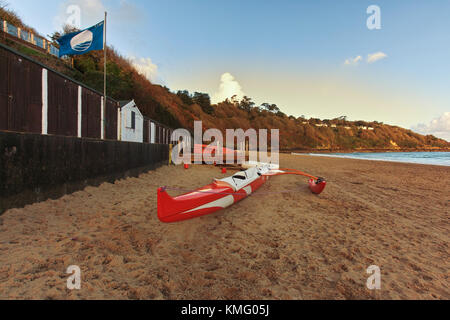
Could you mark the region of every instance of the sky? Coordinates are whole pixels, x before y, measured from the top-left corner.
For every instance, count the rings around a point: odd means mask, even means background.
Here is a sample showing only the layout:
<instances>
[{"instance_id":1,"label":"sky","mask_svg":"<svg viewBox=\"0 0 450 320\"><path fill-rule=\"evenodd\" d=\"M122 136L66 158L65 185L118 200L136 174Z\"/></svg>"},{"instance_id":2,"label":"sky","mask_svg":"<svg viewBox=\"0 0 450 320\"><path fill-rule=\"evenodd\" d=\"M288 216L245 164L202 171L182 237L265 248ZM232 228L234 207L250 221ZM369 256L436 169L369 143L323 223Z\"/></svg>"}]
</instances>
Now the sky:
<instances>
[{"instance_id":1,"label":"sky","mask_svg":"<svg viewBox=\"0 0 450 320\"><path fill-rule=\"evenodd\" d=\"M450 0L399 0L395 1L367 0L307 0L226 0L50 0L39 2L32 0L6 0L26 23L45 35L58 31L68 21L75 23L72 5L80 7L80 28L87 28L104 19L104 10L108 11L107 32L108 43L133 62L137 69L153 82L168 86L172 91L183 90L206 92L217 102L233 95L252 97L257 104L274 103L284 112L290 115L329 119L345 115L351 120L380 121L450 140L450 10ZM376 5L380 10L379 20L372 20L374 11L367 12L370 5ZM372 22L380 21L380 29L368 29L368 19Z\"/></svg>"}]
</instances>

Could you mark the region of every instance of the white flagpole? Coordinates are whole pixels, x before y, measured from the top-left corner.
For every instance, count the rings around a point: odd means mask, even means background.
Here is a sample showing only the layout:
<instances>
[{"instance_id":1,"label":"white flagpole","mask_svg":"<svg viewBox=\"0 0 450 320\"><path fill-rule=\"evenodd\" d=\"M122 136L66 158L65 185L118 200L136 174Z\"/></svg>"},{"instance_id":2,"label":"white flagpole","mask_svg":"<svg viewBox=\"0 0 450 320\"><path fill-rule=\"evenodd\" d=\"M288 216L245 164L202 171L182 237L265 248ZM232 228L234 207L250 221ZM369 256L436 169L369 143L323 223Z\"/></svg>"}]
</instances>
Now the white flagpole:
<instances>
[{"instance_id":1,"label":"white flagpole","mask_svg":"<svg viewBox=\"0 0 450 320\"><path fill-rule=\"evenodd\" d=\"M102 128L103 134L105 129L104 113L106 109L107 103L106 83L106 58L107 60L106 51L107 50L106 43L106 37L107 17L107 13L105 10L104 25L104 35L103 33L104 39L103 47L104 49L104 98L103 103L102 117L103 119L102 124ZM104 137L104 133L102 138L103 139Z\"/></svg>"}]
</instances>

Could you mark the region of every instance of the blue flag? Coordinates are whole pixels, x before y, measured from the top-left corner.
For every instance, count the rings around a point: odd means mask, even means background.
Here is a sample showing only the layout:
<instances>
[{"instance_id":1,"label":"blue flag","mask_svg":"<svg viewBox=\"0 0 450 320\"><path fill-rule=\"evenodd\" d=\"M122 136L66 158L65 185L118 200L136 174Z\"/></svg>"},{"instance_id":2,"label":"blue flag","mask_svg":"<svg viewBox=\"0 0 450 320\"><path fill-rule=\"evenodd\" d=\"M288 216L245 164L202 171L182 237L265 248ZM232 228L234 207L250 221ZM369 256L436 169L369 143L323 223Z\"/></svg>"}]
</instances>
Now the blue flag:
<instances>
[{"instance_id":1,"label":"blue flag","mask_svg":"<svg viewBox=\"0 0 450 320\"><path fill-rule=\"evenodd\" d=\"M79 55L84 54L90 51L97 50L103 50L104 20L96 25L87 29L64 35L56 41L60 44L59 57L66 55Z\"/></svg>"}]
</instances>

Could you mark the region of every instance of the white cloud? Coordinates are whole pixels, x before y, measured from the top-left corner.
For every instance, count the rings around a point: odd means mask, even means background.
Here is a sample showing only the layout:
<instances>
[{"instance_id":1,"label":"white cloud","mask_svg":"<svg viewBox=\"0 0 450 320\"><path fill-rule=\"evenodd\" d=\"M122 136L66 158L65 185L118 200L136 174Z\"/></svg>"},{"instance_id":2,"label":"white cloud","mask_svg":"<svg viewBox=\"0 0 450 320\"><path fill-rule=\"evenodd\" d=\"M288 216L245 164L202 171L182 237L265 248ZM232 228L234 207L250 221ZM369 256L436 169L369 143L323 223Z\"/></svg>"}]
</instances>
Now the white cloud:
<instances>
[{"instance_id":1,"label":"white cloud","mask_svg":"<svg viewBox=\"0 0 450 320\"><path fill-rule=\"evenodd\" d=\"M355 66L359 64L359 62L363 60L362 56L358 56L354 58L350 58L346 60L344 64L346 65L350 65Z\"/></svg>"},{"instance_id":2,"label":"white cloud","mask_svg":"<svg viewBox=\"0 0 450 320\"><path fill-rule=\"evenodd\" d=\"M244 93L241 86L229 72L222 74L221 81L218 92L212 96L212 103L218 103L223 101L228 98L232 98L235 94L239 100L244 96Z\"/></svg>"},{"instance_id":3,"label":"white cloud","mask_svg":"<svg viewBox=\"0 0 450 320\"><path fill-rule=\"evenodd\" d=\"M419 124L412 127L412 130L422 134L431 134L439 138L445 139L450 142L450 112L446 112L438 118L432 120L429 124Z\"/></svg>"},{"instance_id":4,"label":"white cloud","mask_svg":"<svg viewBox=\"0 0 450 320\"><path fill-rule=\"evenodd\" d=\"M387 57L387 54L384 53L380 51L381 52L371 53L373 54L368 54L366 63L371 64ZM364 60L361 55L358 55L357 57L351 58L345 60L344 64L350 66L358 66L360 62L364 61Z\"/></svg>"},{"instance_id":5,"label":"white cloud","mask_svg":"<svg viewBox=\"0 0 450 320\"><path fill-rule=\"evenodd\" d=\"M152 62L151 58L137 58L133 56L132 55L129 59L129 60L135 68L140 74L144 76L153 83L156 83L158 80L158 66Z\"/></svg>"},{"instance_id":6,"label":"white cloud","mask_svg":"<svg viewBox=\"0 0 450 320\"><path fill-rule=\"evenodd\" d=\"M388 56L385 53L381 52L375 52L377 53L369 54L366 62L370 64L382 59L386 58Z\"/></svg>"}]
</instances>

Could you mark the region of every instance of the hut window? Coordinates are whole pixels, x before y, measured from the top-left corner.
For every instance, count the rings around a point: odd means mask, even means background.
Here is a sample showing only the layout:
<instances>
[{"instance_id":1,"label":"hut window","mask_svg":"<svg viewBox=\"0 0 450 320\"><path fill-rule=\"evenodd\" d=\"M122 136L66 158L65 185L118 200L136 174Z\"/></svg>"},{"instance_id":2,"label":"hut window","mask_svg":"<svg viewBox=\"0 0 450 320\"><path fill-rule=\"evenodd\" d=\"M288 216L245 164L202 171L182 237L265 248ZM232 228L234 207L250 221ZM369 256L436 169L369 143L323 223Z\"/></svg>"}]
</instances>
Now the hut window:
<instances>
[{"instance_id":1,"label":"hut window","mask_svg":"<svg viewBox=\"0 0 450 320\"><path fill-rule=\"evenodd\" d=\"M132 111L131 114L131 128L134 129L135 129L136 116L135 112Z\"/></svg>"}]
</instances>

